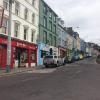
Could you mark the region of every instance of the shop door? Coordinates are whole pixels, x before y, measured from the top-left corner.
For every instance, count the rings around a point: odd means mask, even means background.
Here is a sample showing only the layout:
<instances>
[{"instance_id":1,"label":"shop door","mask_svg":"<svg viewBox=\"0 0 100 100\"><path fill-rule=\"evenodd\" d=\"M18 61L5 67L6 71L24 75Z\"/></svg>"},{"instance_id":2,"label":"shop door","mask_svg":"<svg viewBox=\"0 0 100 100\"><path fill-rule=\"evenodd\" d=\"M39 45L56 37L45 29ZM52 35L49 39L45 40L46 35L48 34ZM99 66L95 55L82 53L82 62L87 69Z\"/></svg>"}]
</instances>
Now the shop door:
<instances>
[{"instance_id":1,"label":"shop door","mask_svg":"<svg viewBox=\"0 0 100 100\"><path fill-rule=\"evenodd\" d=\"M0 47L0 68L5 69L6 65L6 60L7 54L6 56L7 52L6 54L6 48L7 47L4 46Z\"/></svg>"},{"instance_id":2,"label":"shop door","mask_svg":"<svg viewBox=\"0 0 100 100\"><path fill-rule=\"evenodd\" d=\"M0 47L0 70L2 67L2 49Z\"/></svg>"}]
</instances>

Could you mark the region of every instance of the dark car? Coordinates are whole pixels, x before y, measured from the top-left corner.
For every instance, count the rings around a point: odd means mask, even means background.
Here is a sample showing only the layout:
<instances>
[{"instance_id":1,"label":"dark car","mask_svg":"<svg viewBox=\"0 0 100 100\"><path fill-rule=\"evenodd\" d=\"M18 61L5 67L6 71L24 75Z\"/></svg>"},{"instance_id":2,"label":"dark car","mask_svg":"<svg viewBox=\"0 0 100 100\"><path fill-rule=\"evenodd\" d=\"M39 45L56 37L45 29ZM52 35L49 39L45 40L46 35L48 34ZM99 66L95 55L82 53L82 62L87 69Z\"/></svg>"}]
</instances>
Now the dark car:
<instances>
[{"instance_id":1,"label":"dark car","mask_svg":"<svg viewBox=\"0 0 100 100\"><path fill-rule=\"evenodd\" d=\"M99 54L96 59L96 62L100 64L100 54Z\"/></svg>"}]
</instances>

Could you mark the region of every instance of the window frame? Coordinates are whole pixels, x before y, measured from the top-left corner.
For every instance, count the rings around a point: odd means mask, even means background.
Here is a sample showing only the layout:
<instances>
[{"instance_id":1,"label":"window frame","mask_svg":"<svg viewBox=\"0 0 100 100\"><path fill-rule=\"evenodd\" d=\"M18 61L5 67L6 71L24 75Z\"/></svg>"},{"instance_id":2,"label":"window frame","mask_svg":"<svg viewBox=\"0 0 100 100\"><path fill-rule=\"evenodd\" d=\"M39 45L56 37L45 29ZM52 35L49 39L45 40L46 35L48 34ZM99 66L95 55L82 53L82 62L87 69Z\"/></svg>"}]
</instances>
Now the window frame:
<instances>
[{"instance_id":1,"label":"window frame","mask_svg":"<svg viewBox=\"0 0 100 100\"><path fill-rule=\"evenodd\" d=\"M24 27L24 40L28 40L28 27ZM25 34L25 30L26 28L26 32ZM26 38L25 36L26 34Z\"/></svg>"},{"instance_id":2,"label":"window frame","mask_svg":"<svg viewBox=\"0 0 100 100\"><path fill-rule=\"evenodd\" d=\"M16 1L15 2L15 13L18 17L20 14L20 3ZM18 5L17 6L17 4L18 4ZM16 11L17 11L17 12L16 13Z\"/></svg>"},{"instance_id":3,"label":"window frame","mask_svg":"<svg viewBox=\"0 0 100 100\"><path fill-rule=\"evenodd\" d=\"M20 24L16 22L14 24L14 37L18 38L20 30ZM18 27L17 28L15 27L17 24ZM16 33L17 31L17 35ZM16 31L16 29L17 29L17 30Z\"/></svg>"}]
</instances>

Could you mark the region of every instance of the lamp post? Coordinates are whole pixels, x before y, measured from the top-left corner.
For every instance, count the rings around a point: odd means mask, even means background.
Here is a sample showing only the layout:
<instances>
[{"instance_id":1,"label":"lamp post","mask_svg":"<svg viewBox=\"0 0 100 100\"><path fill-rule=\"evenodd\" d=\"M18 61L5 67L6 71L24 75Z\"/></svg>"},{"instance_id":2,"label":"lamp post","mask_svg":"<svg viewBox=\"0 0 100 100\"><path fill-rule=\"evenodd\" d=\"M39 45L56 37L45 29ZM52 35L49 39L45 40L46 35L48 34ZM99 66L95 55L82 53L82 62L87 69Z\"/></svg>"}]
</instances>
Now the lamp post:
<instances>
[{"instance_id":1,"label":"lamp post","mask_svg":"<svg viewBox=\"0 0 100 100\"><path fill-rule=\"evenodd\" d=\"M10 72L11 60L11 26L12 12L12 4L13 0L9 0L9 15L8 28L8 34L7 47L7 58L6 71L7 73Z\"/></svg>"}]
</instances>

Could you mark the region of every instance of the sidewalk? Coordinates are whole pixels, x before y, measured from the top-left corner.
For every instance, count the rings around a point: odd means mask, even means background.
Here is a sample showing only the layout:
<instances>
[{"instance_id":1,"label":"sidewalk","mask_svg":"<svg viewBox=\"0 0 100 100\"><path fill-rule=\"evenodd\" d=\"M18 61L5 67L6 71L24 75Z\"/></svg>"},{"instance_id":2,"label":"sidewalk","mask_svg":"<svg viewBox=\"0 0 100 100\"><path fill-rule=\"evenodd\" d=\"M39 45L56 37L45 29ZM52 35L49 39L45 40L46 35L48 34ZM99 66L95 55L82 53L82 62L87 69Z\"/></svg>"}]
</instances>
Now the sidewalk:
<instances>
[{"instance_id":1,"label":"sidewalk","mask_svg":"<svg viewBox=\"0 0 100 100\"><path fill-rule=\"evenodd\" d=\"M21 68L13 69L8 73L6 73L6 70L0 70L0 77L6 76L10 76L18 74L29 73L51 73L57 69L55 68L48 68L50 69L42 68L35 67L33 68Z\"/></svg>"},{"instance_id":2,"label":"sidewalk","mask_svg":"<svg viewBox=\"0 0 100 100\"><path fill-rule=\"evenodd\" d=\"M0 77L4 76L8 76L16 74L26 73L24 72L35 70L35 68L16 68L18 69L13 69L8 73L7 74L6 70L0 70Z\"/></svg>"}]
</instances>

